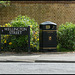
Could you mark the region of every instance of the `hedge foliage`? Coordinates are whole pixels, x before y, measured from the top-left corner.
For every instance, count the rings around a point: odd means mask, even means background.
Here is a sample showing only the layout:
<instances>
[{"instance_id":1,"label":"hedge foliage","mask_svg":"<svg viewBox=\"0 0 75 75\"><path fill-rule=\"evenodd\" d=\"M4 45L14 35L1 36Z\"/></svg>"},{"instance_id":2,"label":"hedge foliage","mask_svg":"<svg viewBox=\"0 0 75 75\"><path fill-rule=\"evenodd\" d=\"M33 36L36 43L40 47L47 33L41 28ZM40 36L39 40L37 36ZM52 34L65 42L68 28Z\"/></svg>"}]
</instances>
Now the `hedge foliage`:
<instances>
[{"instance_id":1,"label":"hedge foliage","mask_svg":"<svg viewBox=\"0 0 75 75\"><path fill-rule=\"evenodd\" d=\"M58 28L57 37L58 37L57 42L58 40L58 45L62 48L64 48L68 50L75 50L75 24L74 24L70 22L71 23L67 22L66 23L59 26Z\"/></svg>"},{"instance_id":2,"label":"hedge foliage","mask_svg":"<svg viewBox=\"0 0 75 75\"><path fill-rule=\"evenodd\" d=\"M37 51L39 48L39 26L35 20L34 19L30 19L30 18L26 16L21 16L21 15L17 17L9 23L8 23L2 26L5 27L28 27L30 24L30 46L32 51ZM17 51L27 51L28 41L28 36L26 35L27 36L23 35L7 35L9 36L6 35L4 36L3 37L2 42L5 49L5 45L3 44L7 44L9 50L15 51L19 52ZM11 36L8 38L6 37Z\"/></svg>"}]
</instances>

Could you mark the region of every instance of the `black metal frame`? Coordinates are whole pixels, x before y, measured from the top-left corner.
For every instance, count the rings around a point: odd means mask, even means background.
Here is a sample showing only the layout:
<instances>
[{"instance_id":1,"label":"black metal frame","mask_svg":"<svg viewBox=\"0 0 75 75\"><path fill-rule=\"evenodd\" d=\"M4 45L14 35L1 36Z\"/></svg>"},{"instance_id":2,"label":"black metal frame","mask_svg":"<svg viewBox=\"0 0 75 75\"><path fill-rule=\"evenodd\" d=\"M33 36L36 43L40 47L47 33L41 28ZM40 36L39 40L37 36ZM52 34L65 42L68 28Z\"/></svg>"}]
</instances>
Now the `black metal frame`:
<instances>
[{"instance_id":1,"label":"black metal frame","mask_svg":"<svg viewBox=\"0 0 75 75\"><path fill-rule=\"evenodd\" d=\"M6 34L11 35L28 35L28 52L30 52L30 26L26 27L0 27L0 52L1 50L1 34L6 35ZM7 30L2 33L2 29L4 29L5 28L10 28L8 29L13 28L26 28L28 30L26 31L21 31L23 32L25 33L19 34L10 34L8 30Z\"/></svg>"}]
</instances>

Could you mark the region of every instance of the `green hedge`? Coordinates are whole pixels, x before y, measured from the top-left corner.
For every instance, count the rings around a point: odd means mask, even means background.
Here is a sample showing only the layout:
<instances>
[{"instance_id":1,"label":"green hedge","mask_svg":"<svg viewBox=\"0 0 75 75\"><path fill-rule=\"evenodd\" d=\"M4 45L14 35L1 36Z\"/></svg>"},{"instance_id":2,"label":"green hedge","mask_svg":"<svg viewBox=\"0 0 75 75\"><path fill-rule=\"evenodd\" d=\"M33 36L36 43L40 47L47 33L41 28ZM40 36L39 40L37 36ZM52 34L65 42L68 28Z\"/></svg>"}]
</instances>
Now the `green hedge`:
<instances>
[{"instance_id":1,"label":"green hedge","mask_svg":"<svg viewBox=\"0 0 75 75\"><path fill-rule=\"evenodd\" d=\"M58 27L57 35L58 39L57 37L58 45L57 47L60 48L64 48L68 50L75 50L75 24L74 24L70 22L71 23L67 22L66 23L61 25Z\"/></svg>"},{"instance_id":2,"label":"green hedge","mask_svg":"<svg viewBox=\"0 0 75 75\"><path fill-rule=\"evenodd\" d=\"M26 16L21 16L21 15L17 17L9 23L2 26L7 27L28 27L30 24L30 47L32 51L38 51L39 47L39 26L35 20L34 19L30 19L30 18ZM11 35L7 40L7 36L3 36L2 42L5 49L13 51L18 51L16 52L23 51L27 51L28 40L28 36L26 35L27 36L23 35ZM5 44L7 44L8 48L5 48ZM4 39L5 39L5 40L4 41Z\"/></svg>"}]
</instances>

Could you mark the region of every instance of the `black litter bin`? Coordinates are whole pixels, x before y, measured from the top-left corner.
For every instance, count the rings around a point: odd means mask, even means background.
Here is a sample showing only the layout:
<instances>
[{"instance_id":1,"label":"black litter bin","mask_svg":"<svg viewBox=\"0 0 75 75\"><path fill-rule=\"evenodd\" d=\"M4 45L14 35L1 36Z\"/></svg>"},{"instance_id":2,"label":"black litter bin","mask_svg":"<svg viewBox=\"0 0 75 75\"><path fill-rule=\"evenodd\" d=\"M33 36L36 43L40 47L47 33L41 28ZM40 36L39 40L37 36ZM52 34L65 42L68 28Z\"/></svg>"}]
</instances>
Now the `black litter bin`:
<instances>
[{"instance_id":1,"label":"black litter bin","mask_svg":"<svg viewBox=\"0 0 75 75\"><path fill-rule=\"evenodd\" d=\"M57 44L57 31L56 33L57 29L56 31L57 25L58 24L48 21L41 23L39 27L40 27L39 30L39 51L42 52L48 52L46 51L50 52L54 52L58 50L56 50Z\"/></svg>"}]
</instances>

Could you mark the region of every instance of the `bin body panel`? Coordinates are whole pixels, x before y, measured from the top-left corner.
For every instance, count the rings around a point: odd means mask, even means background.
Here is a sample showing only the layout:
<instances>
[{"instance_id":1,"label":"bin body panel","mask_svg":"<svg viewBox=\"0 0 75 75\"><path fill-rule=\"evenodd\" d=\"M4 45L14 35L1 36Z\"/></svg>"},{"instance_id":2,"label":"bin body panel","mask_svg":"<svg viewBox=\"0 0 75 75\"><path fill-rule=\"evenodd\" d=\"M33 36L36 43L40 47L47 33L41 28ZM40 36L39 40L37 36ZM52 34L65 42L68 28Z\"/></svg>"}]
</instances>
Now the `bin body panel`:
<instances>
[{"instance_id":1,"label":"bin body panel","mask_svg":"<svg viewBox=\"0 0 75 75\"><path fill-rule=\"evenodd\" d=\"M57 35L56 37L56 31L54 31L50 33L50 31L48 32L43 32L43 37L42 35L43 42L44 43L42 43L44 47L52 47L57 45L57 40L56 42L57 38L56 39Z\"/></svg>"}]
</instances>

